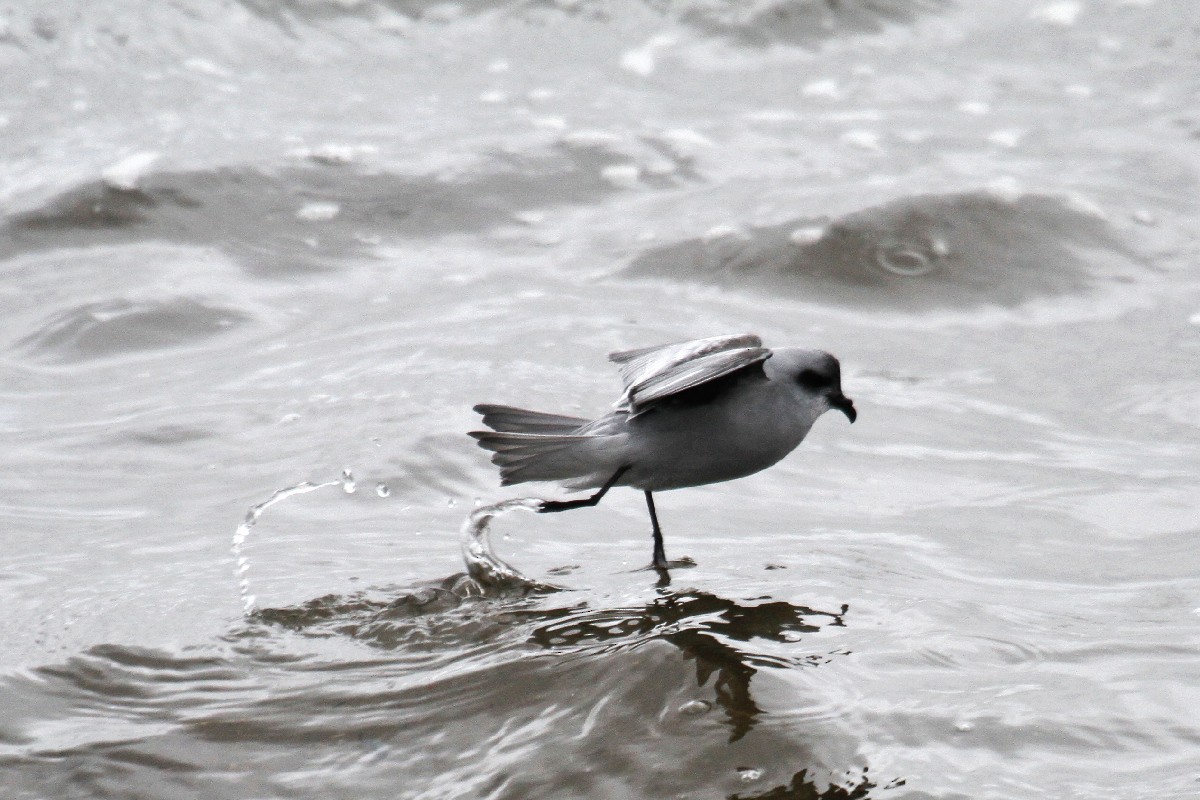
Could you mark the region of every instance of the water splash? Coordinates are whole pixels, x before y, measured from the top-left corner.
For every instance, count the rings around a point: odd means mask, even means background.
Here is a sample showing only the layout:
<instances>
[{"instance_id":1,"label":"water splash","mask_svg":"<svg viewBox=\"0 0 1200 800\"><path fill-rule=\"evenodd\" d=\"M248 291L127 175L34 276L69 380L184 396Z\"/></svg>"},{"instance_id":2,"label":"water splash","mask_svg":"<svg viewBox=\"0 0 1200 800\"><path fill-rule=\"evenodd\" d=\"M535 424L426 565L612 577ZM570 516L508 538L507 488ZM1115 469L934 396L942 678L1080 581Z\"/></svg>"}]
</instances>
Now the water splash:
<instances>
[{"instance_id":1,"label":"water splash","mask_svg":"<svg viewBox=\"0 0 1200 800\"><path fill-rule=\"evenodd\" d=\"M468 574L465 578L463 596L474 594L488 594L490 590L513 591L559 591L561 587L531 579L496 555L491 546L489 525L493 518L519 508L537 512L543 500L537 498L519 498L477 508L469 515L462 527L462 551ZM234 533L231 550L233 554L243 614L248 617L259 612L256 596L250 591L248 558L243 551L252 528L268 508L291 497L331 487L338 487L350 495L357 490L351 469L345 468L338 479L324 482L306 482L277 490L266 500L250 508ZM382 482L376 485L375 494L382 498L390 497L391 489Z\"/></svg>"},{"instance_id":2,"label":"water splash","mask_svg":"<svg viewBox=\"0 0 1200 800\"><path fill-rule=\"evenodd\" d=\"M558 591L560 587L530 579L498 556L492 549L490 537L490 524L492 519L518 509L524 509L536 513L544 501L538 498L516 498L474 509L467 518L462 528L462 552L469 576L483 587L499 589L522 589L538 591Z\"/></svg>"},{"instance_id":3,"label":"water splash","mask_svg":"<svg viewBox=\"0 0 1200 800\"><path fill-rule=\"evenodd\" d=\"M237 528L233 537L231 550L235 559L240 596L244 615L249 616L257 610L257 597L250 593L248 573L249 561L242 551L252 528L265 510L275 504L293 496L307 493L332 486L344 486L344 479L320 483L306 482L293 486L277 490L269 499L250 508L243 521Z\"/></svg>"}]
</instances>

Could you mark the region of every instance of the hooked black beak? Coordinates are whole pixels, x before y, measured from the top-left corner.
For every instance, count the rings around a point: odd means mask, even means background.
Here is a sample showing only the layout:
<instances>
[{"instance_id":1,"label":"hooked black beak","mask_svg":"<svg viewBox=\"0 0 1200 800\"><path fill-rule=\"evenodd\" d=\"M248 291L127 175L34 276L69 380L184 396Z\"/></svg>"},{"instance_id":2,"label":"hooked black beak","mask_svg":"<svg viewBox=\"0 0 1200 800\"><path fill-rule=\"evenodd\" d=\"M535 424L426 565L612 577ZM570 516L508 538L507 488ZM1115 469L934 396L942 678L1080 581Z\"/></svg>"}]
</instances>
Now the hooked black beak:
<instances>
[{"instance_id":1,"label":"hooked black beak","mask_svg":"<svg viewBox=\"0 0 1200 800\"><path fill-rule=\"evenodd\" d=\"M829 402L831 407L840 411L845 415L852 424L856 421L857 413L852 400L839 392L829 397Z\"/></svg>"}]
</instances>

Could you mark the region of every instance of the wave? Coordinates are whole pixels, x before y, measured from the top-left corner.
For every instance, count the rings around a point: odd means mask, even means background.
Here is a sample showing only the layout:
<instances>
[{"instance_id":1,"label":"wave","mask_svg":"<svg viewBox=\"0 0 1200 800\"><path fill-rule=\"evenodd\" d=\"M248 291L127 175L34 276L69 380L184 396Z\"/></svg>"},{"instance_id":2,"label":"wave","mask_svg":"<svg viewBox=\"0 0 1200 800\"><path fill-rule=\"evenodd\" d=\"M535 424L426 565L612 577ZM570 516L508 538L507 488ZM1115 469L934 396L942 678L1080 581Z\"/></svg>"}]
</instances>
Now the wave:
<instances>
[{"instance_id":1,"label":"wave","mask_svg":"<svg viewBox=\"0 0 1200 800\"><path fill-rule=\"evenodd\" d=\"M1026 195L1013 200L982 192L910 196L833 219L794 219L784 223L745 230L730 230L661 247L637 257L622 273L627 276L714 283L726 286L756 286L837 303L915 308L1014 305L1039 296L1075 294L1146 273L1137 258L1103 220L1052 196Z\"/></svg>"}]
</instances>

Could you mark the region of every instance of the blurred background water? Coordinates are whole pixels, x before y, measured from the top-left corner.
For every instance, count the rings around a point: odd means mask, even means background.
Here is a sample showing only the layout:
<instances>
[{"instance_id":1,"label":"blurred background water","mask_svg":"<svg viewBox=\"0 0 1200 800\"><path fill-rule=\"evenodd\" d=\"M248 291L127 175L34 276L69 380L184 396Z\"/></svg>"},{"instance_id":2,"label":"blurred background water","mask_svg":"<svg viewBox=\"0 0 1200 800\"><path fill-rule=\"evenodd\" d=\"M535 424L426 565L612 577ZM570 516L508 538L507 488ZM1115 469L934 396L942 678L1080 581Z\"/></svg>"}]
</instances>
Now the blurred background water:
<instances>
[{"instance_id":1,"label":"blurred background water","mask_svg":"<svg viewBox=\"0 0 1200 800\"><path fill-rule=\"evenodd\" d=\"M0 6L0 729L0 797L776 798L1191 798L1200 795L1200 273L1200 10L1187 0L762 0L429 2L393 0L65 0ZM559 591L479 586L464 578L458 531L473 506L553 488L499 490L495 471L467 437L476 401L502 402L583 415L602 413L620 390L606 351L741 330L838 354L859 424L825 417L793 457L752 479L659 496L669 554L698 562L656 587L641 496L618 490L588 512L497 517L493 533L501 557ZM302 481L333 484L266 508L240 551L259 613L244 618L231 540L249 508Z\"/></svg>"}]
</instances>

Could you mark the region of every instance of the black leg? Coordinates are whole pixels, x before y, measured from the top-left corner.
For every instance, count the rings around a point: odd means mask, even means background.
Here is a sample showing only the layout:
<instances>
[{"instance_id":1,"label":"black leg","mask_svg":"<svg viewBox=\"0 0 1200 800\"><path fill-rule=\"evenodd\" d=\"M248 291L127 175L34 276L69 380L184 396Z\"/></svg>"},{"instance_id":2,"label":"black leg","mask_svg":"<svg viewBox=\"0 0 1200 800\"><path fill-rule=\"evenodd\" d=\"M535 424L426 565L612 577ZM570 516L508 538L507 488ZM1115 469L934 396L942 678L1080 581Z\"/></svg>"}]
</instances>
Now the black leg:
<instances>
[{"instance_id":1,"label":"black leg","mask_svg":"<svg viewBox=\"0 0 1200 800\"><path fill-rule=\"evenodd\" d=\"M645 496L652 524L653 534L653 567L661 572L665 572L668 568L668 563L665 554L663 538L657 515L651 491L644 491Z\"/></svg>"},{"instance_id":2,"label":"black leg","mask_svg":"<svg viewBox=\"0 0 1200 800\"><path fill-rule=\"evenodd\" d=\"M538 513L548 513L565 511L585 507L591 507L597 505L602 498L615 484L623 474L629 470L631 466L627 465L617 470L594 495L583 499L567 501L543 501L538 509Z\"/></svg>"}]
</instances>

